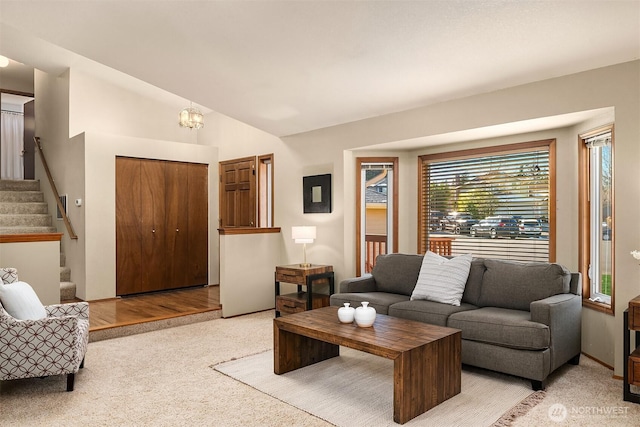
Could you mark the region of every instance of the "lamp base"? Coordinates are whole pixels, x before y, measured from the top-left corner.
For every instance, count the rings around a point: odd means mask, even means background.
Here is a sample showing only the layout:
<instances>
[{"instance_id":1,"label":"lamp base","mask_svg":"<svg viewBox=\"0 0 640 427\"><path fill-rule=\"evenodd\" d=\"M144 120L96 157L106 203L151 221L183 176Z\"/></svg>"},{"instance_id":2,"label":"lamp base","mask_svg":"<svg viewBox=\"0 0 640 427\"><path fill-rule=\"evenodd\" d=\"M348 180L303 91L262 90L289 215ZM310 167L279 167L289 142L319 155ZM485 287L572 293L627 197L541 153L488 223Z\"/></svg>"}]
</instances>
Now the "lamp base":
<instances>
[{"instance_id":1,"label":"lamp base","mask_svg":"<svg viewBox=\"0 0 640 427\"><path fill-rule=\"evenodd\" d=\"M300 263L299 266L305 268L311 267L312 264L310 263Z\"/></svg>"}]
</instances>

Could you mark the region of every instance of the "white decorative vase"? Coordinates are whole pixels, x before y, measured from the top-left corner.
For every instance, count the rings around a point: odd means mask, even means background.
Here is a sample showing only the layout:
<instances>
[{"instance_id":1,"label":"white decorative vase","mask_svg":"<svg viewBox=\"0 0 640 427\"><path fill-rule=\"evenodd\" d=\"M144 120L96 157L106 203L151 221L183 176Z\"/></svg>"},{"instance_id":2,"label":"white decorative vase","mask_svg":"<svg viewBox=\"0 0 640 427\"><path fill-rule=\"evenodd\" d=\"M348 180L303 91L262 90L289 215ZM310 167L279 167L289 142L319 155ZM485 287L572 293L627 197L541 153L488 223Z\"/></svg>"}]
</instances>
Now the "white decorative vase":
<instances>
[{"instance_id":1,"label":"white decorative vase","mask_svg":"<svg viewBox=\"0 0 640 427\"><path fill-rule=\"evenodd\" d=\"M339 308L338 311L338 317L340 322L343 323L352 323L354 320L354 315L355 309L356 308L350 307L350 303L344 303L344 307Z\"/></svg>"},{"instance_id":2,"label":"white decorative vase","mask_svg":"<svg viewBox=\"0 0 640 427\"><path fill-rule=\"evenodd\" d=\"M376 312L374 308L368 306L369 302L361 302L362 306L355 309L355 313L354 316L356 324L360 327L368 327L372 326L375 320L376 316Z\"/></svg>"}]
</instances>

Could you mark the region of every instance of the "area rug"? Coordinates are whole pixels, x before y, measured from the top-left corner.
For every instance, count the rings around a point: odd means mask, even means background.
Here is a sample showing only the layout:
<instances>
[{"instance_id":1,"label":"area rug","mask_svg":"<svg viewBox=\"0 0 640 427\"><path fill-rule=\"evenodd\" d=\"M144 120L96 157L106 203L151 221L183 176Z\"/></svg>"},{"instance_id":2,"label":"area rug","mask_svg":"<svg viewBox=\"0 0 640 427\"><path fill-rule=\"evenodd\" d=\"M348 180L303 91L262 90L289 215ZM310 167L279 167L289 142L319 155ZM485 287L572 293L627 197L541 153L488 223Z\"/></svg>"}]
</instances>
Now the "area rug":
<instances>
[{"instance_id":1,"label":"area rug","mask_svg":"<svg viewBox=\"0 0 640 427\"><path fill-rule=\"evenodd\" d=\"M273 370L273 352L269 351L212 366L216 370L273 397L338 426L351 427L391 426L396 424L393 420L393 361L347 348L341 347L340 356L282 375L274 375ZM486 427L495 425L506 426L519 415L524 413L542 399L544 392L532 392L529 381L480 369L465 369L462 373L462 392L457 395L405 424L409 426L461 426Z\"/></svg>"}]
</instances>

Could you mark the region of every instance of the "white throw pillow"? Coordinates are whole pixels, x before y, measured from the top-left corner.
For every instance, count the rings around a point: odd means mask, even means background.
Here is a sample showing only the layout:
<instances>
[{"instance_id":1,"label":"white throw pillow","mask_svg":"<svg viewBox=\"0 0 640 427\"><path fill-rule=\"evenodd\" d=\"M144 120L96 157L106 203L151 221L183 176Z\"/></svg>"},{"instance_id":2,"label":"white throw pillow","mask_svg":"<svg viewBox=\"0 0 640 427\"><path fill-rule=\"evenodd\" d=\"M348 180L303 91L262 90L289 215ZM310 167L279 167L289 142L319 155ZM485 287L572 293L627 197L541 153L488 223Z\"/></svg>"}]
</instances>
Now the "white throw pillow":
<instances>
[{"instance_id":1,"label":"white throw pillow","mask_svg":"<svg viewBox=\"0 0 640 427\"><path fill-rule=\"evenodd\" d=\"M46 311L34 290L28 283L19 281L9 284L0 284L0 300L5 310L16 319L23 320L37 320L47 317Z\"/></svg>"},{"instance_id":2,"label":"white throw pillow","mask_svg":"<svg viewBox=\"0 0 640 427\"><path fill-rule=\"evenodd\" d=\"M452 305L459 306L463 294L470 270L472 258L472 254L466 254L449 259L441 256L428 250L424 257L416 285L411 296L411 300L428 300Z\"/></svg>"}]
</instances>

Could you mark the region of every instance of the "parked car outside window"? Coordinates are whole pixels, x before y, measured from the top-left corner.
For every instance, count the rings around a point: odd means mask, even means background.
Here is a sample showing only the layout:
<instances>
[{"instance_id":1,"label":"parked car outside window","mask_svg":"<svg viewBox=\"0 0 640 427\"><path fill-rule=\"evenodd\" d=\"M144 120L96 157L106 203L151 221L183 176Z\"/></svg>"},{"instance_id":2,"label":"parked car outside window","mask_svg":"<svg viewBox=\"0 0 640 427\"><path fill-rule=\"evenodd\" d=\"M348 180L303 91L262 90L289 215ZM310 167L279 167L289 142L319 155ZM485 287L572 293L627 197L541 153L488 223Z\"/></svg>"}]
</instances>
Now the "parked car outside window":
<instances>
[{"instance_id":1,"label":"parked car outside window","mask_svg":"<svg viewBox=\"0 0 640 427\"><path fill-rule=\"evenodd\" d=\"M542 232L542 227L538 220L534 219L518 219L519 227L519 235L525 237L530 237L528 236L536 237L541 236Z\"/></svg>"},{"instance_id":2,"label":"parked car outside window","mask_svg":"<svg viewBox=\"0 0 640 427\"><path fill-rule=\"evenodd\" d=\"M506 217L494 216L492 217L488 217L478 223L471 226L470 233L471 237L481 236L487 236L493 239L500 237L509 237L514 239L518 236L519 230L518 221L512 217Z\"/></svg>"},{"instance_id":3,"label":"parked car outside window","mask_svg":"<svg viewBox=\"0 0 640 427\"><path fill-rule=\"evenodd\" d=\"M442 229L442 221L444 216L442 212L438 211L430 211L429 216L429 230L432 231L441 231Z\"/></svg>"},{"instance_id":4,"label":"parked car outside window","mask_svg":"<svg viewBox=\"0 0 640 427\"><path fill-rule=\"evenodd\" d=\"M472 217L471 213L463 212L452 212L441 221L442 225L442 230L452 232L455 234L467 234L470 232L471 226L477 223L478 221Z\"/></svg>"}]
</instances>

